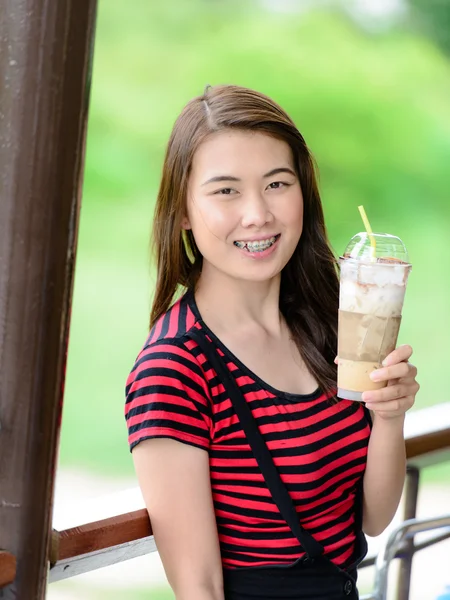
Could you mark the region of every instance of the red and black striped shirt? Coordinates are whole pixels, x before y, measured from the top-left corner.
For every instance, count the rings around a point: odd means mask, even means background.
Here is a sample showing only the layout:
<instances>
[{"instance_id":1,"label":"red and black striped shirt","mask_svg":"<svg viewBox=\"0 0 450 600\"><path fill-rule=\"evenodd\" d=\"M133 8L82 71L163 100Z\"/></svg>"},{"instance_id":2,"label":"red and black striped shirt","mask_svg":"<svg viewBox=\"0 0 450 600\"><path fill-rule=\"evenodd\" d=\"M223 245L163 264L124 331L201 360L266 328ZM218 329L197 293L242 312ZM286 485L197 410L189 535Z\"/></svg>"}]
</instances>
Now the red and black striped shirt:
<instances>
[{"instance_id":1,"label":"red and black striped shirt","mask_svg":"<svg viewBox=\"0 0 450 600\"><path fill-rule=\"evenodd\" d=\"M211 484L223 564L226 568L291 564L305 554L272 499L225 389L197 344L186 333L192 328L203 329L212 342L212 351L218 351L234 377L251 410L280 474L293 500L302 526L324 546L327 558L343 568L354 560L357 526L356 510L358 489L365 469L370 426L369 418L362 404L345 400L334 400L319 391L308 395L298 395L279 391L264 382L236 358L205 325L198 311L193 294L187 293L155 324L127 380L125 411L131 449L144 439L167 437L202 448L209 453Z\"/></svg>"}]
</instances>

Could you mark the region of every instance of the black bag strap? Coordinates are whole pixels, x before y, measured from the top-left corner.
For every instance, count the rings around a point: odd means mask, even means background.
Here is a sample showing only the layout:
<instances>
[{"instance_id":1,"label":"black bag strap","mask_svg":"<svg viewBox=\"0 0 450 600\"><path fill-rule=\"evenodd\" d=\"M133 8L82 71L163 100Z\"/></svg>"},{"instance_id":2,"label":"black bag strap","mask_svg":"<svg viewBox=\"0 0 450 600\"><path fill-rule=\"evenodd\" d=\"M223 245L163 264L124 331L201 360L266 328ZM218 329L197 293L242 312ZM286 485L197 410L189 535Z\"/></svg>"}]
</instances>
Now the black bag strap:
<instances>
[{"instance_id":1,"label":"black bag strap","mask_svg":"<svg viewBox=\"0 0 450 600\"><path fill-rule=\"evenodd\" d=\"M287 489L281 479L268 448L258 428L251 411L234 378L218 354L216 349L212 343L208 342L200 330L196 329L188 332L189 337L197 343L216 372L229 395L237 415L245 433L250 446L274 501L283 517L307 554L309 558L318 558L323 552L323 546L318 542L300 525L299 518Z\"/></svg>"}]
</instances>

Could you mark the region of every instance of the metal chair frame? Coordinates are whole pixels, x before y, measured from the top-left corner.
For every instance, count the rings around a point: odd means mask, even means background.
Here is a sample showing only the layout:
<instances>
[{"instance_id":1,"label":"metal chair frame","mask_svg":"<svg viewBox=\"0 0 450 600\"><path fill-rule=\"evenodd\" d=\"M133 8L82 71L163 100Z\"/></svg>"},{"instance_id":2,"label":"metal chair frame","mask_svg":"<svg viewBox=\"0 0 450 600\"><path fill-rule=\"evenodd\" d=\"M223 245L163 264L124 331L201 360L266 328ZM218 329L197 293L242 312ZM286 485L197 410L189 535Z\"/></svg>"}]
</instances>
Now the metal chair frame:
<instances>
[{"instance_id":1,"label":"metal chair frame","mask_svg":"<svg viewBox=\"0 0 450 600\"><path fill-rule=\"evenodd\" d=\"M393 559L398 558L403 558L403 552L409 554L412 546L412 554L419 550L444 540L450 537L450 513L447 515L425 519L408 519L392 530L390 534L379 550L375 562L376 569L375 574L374 588L373 592L367 595L361 596L360 600L387 600L389 567ZM423 543L415 545L414 540L416 534L428 531L437 530L444 529L444 531ZM408 585L407 593L409 597L409 585Z\"/></svg>"}]
</instances>

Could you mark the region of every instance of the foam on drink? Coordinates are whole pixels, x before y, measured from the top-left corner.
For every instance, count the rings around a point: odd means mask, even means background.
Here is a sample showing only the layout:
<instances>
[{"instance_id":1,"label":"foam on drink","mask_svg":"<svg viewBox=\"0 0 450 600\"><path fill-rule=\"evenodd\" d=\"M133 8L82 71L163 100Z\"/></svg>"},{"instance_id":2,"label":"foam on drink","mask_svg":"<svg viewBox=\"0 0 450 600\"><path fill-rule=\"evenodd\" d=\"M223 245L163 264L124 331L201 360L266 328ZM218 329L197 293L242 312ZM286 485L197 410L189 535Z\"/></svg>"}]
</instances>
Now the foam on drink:
<instances>
[{"instance_id":1,"label":"foam on drink","mask_svg":"<svg viewBox=\"0 0 450 600\"><path fill-rule=\"evenodd\" d=\"M373 264L355 263L352 259L345 259L341 261L340 307L342 310L374 314L387 317L401 315L406 288L405 263L385 263L377 261L375 269Z\"/></svg>"}]
</instances>

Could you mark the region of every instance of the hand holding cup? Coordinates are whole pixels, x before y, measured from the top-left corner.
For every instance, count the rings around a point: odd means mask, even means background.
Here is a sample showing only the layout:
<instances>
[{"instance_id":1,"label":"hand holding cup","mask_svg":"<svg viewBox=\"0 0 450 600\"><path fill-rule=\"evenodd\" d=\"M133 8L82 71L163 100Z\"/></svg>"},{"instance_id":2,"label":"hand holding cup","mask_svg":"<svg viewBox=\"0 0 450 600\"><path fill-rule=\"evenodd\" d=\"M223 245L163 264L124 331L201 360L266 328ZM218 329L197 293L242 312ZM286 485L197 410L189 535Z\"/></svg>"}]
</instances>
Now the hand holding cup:
<instances>
[{"instance_id":1,"label":"hand holding cup","mask_svg":"<svg viewBox=\"0 0 450 600\"><path fill-rule=\"evenodd\" d=\"M420 386L416 380L417 368L408 361L413 351L410 345L402 345L397 348L386 357L381 368L374 370L370 375L371 381L386 382L387 386L380 389L362 392L362 401L366 403L366 407L383 419L390 419L403 416L413 405Z\"/></svg>"}]
</instances>

